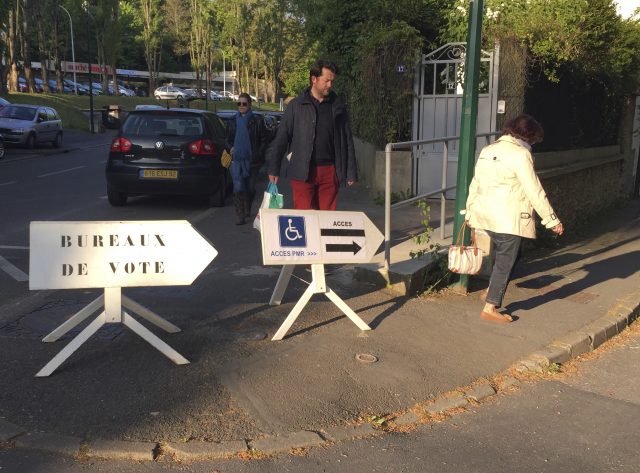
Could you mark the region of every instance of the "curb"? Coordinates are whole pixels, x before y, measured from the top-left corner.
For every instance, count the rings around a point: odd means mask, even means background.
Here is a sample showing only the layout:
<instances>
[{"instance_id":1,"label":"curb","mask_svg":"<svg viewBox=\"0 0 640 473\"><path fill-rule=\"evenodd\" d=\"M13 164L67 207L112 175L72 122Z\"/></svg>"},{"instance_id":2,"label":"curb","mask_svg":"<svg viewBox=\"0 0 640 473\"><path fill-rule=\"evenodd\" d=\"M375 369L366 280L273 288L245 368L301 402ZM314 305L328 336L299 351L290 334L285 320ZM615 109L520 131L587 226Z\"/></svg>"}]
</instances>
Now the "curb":
<instances>
[{"instance_id":1,"label":"curb","mask_svg":"<svg viewBox=\"0 0 640 473\"><path fill-rule=\"evenodd\" d=\"M46 451L76 458L96 458L112 460L153 461L164 455L178 461L197 461L236 457L257 458L340 442L379 435L388 431L377 427L370 423L328 428L315 431L301 431L253 439L216 442L197 441L182 443L174 443L96 440L88 442L78 438L62 434L42 432L31 432L0 418L0 446L14 446L18 448ZM581 328L554 341L511 366L519 373L545 373L552 364L561 364L596 349L606 341L612 339L637 320L640 314L640 291L621 301L605 315ZM395 427L412 427L424 422L424 413L429 417L445 415L495 396L498 391L485 379L481 378L475 383L439 396L421 406L423 416L410 409L390 419ZM499 384L499 392L518 386L521 382L510 376L505 376Z\"/></svg>"},{"instance_id":2,"label":"curb","mask_svg":"<svg viewBox=\"0 0 640 473\"><path fill-rule=\"evenodd\" d=\"M576 331L570 333L552 342L548 345L516 363L515 370L521 373L544 373L552 364L562 364L583 354L594 350L606 341L611 339L628 327L638 318L640 311L640 303L630 300L640 301L640 293L635 293L621 301L605 315Z\"/></svg>"}]
</instances>

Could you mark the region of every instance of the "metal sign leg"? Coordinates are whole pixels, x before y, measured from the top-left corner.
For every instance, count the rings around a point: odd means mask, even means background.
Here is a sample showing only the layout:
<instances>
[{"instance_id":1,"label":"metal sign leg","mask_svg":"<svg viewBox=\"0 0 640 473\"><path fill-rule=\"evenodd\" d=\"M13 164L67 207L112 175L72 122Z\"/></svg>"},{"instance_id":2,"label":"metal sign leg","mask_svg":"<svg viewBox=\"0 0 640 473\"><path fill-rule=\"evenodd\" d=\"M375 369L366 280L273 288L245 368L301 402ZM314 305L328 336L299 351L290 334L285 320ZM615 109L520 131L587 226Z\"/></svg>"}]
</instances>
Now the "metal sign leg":
<instances>
[{"instance_id":1,"label":"metal sign leg","mask_svg":"<svg viewBox=\"0 0 640 473\"><path fill-rule=\"evenodd\" d=\"M312 264L312 281L274 336L271 340L280 340L284 337L303 309L314 294L324 294L354 323L363 331L371 329L337 294L326 286L326 284L323 264ZM281 278L284 273L286 267L283 267ZM279 279L278 284L281 284Z\"/></svg>"},{"instance_id":2,"label":"metal sign leg","mask_svg":"<svg viewBox=\"0 0 640 473\"><path fill-rule=\"evenodd\" d=\"M122 294L120 287L104 288L104 293L48 335L43 341L55 341L92 314L104 304L104 311L84 329L48 363L36 374L37 378L48 376L55 370L85 342L103 326L108 323L121 323L125 325L177 364L188 364L189 361L147 329L121 308L126 307L150 322L170 333L180 332L180 329L153 312Z\"/></svg>"},{"instance_id":3,"label":"metal sign leg","mask_svg":"<svg viewBox=\"0 0 640 473\"><path fill-rule=\"evenodd\" d=\"M316 292L313 282L305 291L300 299L296 304L293 309L287 317L272 339L272 341L281 340L290 328L297 318L304 307Z\"/></svg>"},{"instance_id":4,"label":"metal sign leg","mask_svg":"<svg viewBox=\"0 0 640 473\"><path fill-rule=\"evenodd\" d=\"M56 369L70 356L89 338L99 330L106 322L106 316L105 312L103 312L84 329L62 350L36 374L36 377L44 377L48 376Z\"/></svg>"},{"instance_id":5,"label":"metal sign leg","mask_svg":"<svg viewBox=\"0 0 640 473\"><path fill-rule=\"evenodd\" d=\"M336 306L341 309L343 313L349 317L362 331L371 330L371 329L347 304L333 291L327 287L326 297L330 299Z\"/></svg>"},{"instance_id":6,"label":"metal sign leg","mask_svg":"<svg viewBox=\"0 0 640 473\"><path fill-rule=\"evenodd\" d=\"M138 315L169 333L175 333L182 332L180 328L174 325L145 307L122 294L122 306L129 309Z\"/></svg>"},{"instance_id":7,"label":"metal sign leg","mask_svg":"<svg viewBox=\"0 0 640 473\"><path fill-rule=\"evenodd\" d=\"M45 337L43 338L42 342L54 342L83 321L104 305L104 293L96 299L88 305L79 311Z\"/></svg>"},{"instance_id":8,"label":"metal sign leg","mask_svg":"<svg viewBox=\"0 0 640 473\"><path fill-rule=\"evenodd\" d=\"M270 301L269 304L272 305L280 305L285 291L288 286L290 279L295 267L294 265L284 265L281 270L280 274Z\"/></svg>"},{"instance_id":9,"label":"metal sign leg","mask_svg":"<svg viewBox=\"0 0 640 473\"><path fill-rule=\"evenodd\" d=\"M127 313L123 311L123 323L142 338L153 346L163 354L175 363L180 365L185 364L189 364L189 361L163 341L160 339Z\"/></svg>"}]
</instances>

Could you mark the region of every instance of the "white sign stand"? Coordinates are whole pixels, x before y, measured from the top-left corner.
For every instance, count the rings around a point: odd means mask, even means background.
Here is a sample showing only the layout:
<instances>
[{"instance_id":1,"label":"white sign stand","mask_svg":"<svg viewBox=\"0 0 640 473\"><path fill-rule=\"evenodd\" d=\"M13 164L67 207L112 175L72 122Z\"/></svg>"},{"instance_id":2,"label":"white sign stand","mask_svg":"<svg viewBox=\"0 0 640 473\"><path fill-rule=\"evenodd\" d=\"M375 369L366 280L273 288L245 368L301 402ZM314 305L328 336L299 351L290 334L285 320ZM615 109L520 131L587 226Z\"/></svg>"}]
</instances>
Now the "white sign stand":
<instances>
[{"instance_id":1,"label":"white sign stand","mask_svg":"<svg viewBox=\"0 0 640 473\"><path fill-rule=\"evenodd\" d=\"M273 335L272 341L280 340L284 337L303 309L314 294L323 294L330 300L362 330L372 330L339 296L326 285L325 277L324 264L311 264L312 281L274 336ZM270 302L271 305L279 305L281 301L293 271L294 265L285 265L282 269L280 275Z\"/></svg>"},{"instance_id":2,"label":"white sign stand","mask_svg":"<svg viewBox=\"0 0 640 473\"><path fill-rule=\"evenodd\" d=\"M176 333L182 330L148 309L127 297L121 294L121 287L116 288L104 288L104 294L99 297L62 324L43 339L44 342L54 342L87 318L103 305L105 309L62 350L37 373L35 377L45 377L51 374L83 344L104 325L108 323L120 323L124 324L157 349L175 363L180 365L189 363L189 361L142 325L123 309L123 306L155 325L170 333Z\"/></svg>"}]
</instances>

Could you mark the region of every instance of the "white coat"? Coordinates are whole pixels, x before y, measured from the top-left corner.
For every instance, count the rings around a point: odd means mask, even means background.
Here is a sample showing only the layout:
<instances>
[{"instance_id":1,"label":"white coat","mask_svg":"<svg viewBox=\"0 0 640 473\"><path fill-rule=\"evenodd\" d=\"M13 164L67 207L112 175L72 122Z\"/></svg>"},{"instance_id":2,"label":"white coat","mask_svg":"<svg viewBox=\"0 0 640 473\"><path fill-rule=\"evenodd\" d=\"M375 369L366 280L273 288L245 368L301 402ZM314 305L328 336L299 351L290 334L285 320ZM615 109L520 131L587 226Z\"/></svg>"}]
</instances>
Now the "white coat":
<instances>
[{"instance_id":1,"label":"white coat","mask_svg":"<svg viewBox=\"0 0 640 473\"><path fill-rule=\"evenodd\" d=\"M524 143L508 135L504 135L495 142L485 147L481 152L477 161L466 204L465 218L471 227L487 230L497 233L517 235L527 238L535 238L534 210L541 216L543 226L551 229L560 223L550 204L534 169L532 155Z\"/></svg>"}]
</instances>

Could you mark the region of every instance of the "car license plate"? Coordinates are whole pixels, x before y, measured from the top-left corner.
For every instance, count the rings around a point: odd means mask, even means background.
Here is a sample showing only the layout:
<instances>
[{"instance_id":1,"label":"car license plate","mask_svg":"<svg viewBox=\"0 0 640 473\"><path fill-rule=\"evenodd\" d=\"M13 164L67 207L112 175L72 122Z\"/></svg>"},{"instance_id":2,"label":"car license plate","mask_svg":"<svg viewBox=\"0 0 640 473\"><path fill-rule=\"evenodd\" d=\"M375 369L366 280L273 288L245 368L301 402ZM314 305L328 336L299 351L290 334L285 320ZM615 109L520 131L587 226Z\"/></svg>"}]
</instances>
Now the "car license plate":
<instances>
[{"instance_id":1,"label":"car license plate","mask_svg":"<svg viewBox=\"0 0 640 473\"><path fill-rule=\"evenodd\" d=\"M178 170L146 169L140 171L140 177L143 179L165 179L174 180L178 178Z\"/></svg>"}]
</instances>

